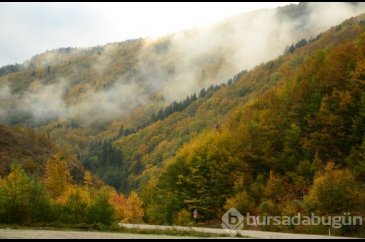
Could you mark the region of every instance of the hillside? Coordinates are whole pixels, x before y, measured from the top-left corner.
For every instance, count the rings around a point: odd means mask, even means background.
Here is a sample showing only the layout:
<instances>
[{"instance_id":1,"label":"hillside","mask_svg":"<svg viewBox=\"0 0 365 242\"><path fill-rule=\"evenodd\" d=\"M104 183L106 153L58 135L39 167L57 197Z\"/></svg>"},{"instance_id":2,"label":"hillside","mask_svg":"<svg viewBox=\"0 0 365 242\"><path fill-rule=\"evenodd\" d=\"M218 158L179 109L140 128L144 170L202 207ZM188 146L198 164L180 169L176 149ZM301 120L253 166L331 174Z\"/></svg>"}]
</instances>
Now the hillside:
<instances>
[{"instance_id":1,"label":"hillside","mask_svg":"<svg viewBox=\"0 0 365 242\"><path fill-rule=\"evenodd\" d=\"M364 77L365 43L365 15L350 19L324 33L320 37L292 50L277 59L255 68L237 80L235 84L223 88L211 97L224 103L235 98L228 95L219 96L220 92L231 93L239 86L249 81L259 82L263 80L268 81L274 78L276 84L258 93L245 102L238 99L235 108L231 109L222 123L197 135L176 152L171 160L165 162L164 167L157 172L159 176L150 180L142 189L142 194L146 207L146 218L152 223L181 224L193 208L199 208L201 221L218 220L229 207L236 207L242 214L293 215L298 213L307 214L314 212L324 215L341 213L346 210L358 215L364 214L365 190L364 175L365 87ZM296 226L293 231L311 233L326 233L327 227ZM338 234L364 234L363 226L345 227L336 230ZM288 229L272 226L263 226L262 229L288 231ZM206 109L202 117L211 111Z\"/></svg>"},{"instance_id":2,"label":"hillside","mask_svg":"<svg viewBox=\"0 0 365 242\"><path fill-rule=\"evenodd\" d=\"M332 8L313 3L301 3L276 9L266 9L234 16L224 21L204 27L153 39L138 39L89 48L62 48L40 54L22 64L3 67L0 72L0 122L10 125L19 124L23 126L39 127L49 135L50 139L66 150L70 150L88 167L109 183L126 192L133 188L139 187L140 180L147 176L137 177L144 169L150 178L155 171L153 167L162 165L162 161L172 157L180 146L202 130L217 125L225 116L228 111L251 96L275 84L279 77L273 74L265 80L267 72L276 72L274 64L263 71L264 78L253 77L244 83L237 84L234 90L221 84L234 84L229 79L234 75L283 54L284 49L304 37L315 36L345 16L361 11L364 6L360 4L331 4ZM188 101L183 110L173 108L167 112L171 117L165 114L166 121L153 119L161 108L166 108L181 100ZM195 97L204 89L210 91L209 95L193 102L185 97ZM104 150L113 149L111 157L102 156L102 144L106 142ZM220 101L219 95L232 97L224 102ZM116 146L107 149L116 138ZM217 96L209 99L213 92L218 92ZM117 145L123 153L114 150ZM333 12L342 13L338 16L331 13ZM135 132L133 136L121 138ZM109 163L117 164L117 168Z\"/></svg>"},{"instance_id":3,"label":"hillside","mask_svg":"<svg viewBox=\"0 0 365 242\"><path fill-rule=\"evenodd\" d=\"M114 188L106 186L104 182L94 176L82 166L80 162L70 153L58 147L52 143L46 133L39 130L17 126L10 127L0 124L0 223L9 225L18 224L38 227L43 224L60 226L61 225L75 226L75 224L86 224L96 226L107 226L122 220L126 222L132 221L140 221L143 214L142 203L136 193L131 193L128 198L122 194L118 194ZM132 213L126 212L130 207L134 207Z\"/></svg>"},{"instance_id":4,"label":"hillside","mask_svg":"<svg viewBox=\"0 0 365 242\"><path fill-rule=\"evenodd\" d=\"M50 140L46 132L29 128L20 127L20 126L11 127L4 125L0 125L0 176L1 178L9 173L11 164L15 161L20 163L28 174L40 177L44 175L46 162L53 156L57 154L62 155L69 165L72 176L76 182L81 182L85 173L85 169L77 158L71 153L59 148L57 145Z\"/></svg>"},{"instance_id":5,"label":"hillside","mask_svg":"<svg viewBox=\"0 0 365 242\"><path fill-rule=\"evenodd\" d=\"M160 172L160 168L171 158L175 155L177 150L185 143L205 129L218 128L229 112L256 96L275 86L282 80L283 76L282 72L286 72L290 71L282 67L289 68L294 64L288 64L288 61L282 56L277 59L257 66L248 74L244 71L235 76L227 80L226 84L221 85L213 92L211 87L212 94L206 96L202 91L199 96L198 100L194 102L183 111L177 112L163 120L154 123L127 137L122 137L115 141L114 145L121 150L123 159L120 167L114 167L112 171L106 173L109 178L116 177L121 180L122 189L126 190L136 188L140 188L151 178L157 176ZM324 40L318 41L322 37L322 33L308 39L303 39L291 45L292 50L288 49L285 53L291 53L309 43L318 43L316 49L325 48L326 46L334 44L342 39L333 38L333 40L329 37ZM302 56L292 61L300 63ZM85 164L89 163L90 159L85 156ZM294 10L300 12L305 11L299 7ZM123 184L128 184L129 187L123 187ZM288 13L292 13L293 9Z\"/></svg>"},{"instance_id":6,"label":"hillside","mask_svg":"<svg viewBox=\"0 0 365 242\"><path fill-rule=\"evenodd\" d=\"M248 68L283 53L285 47L304 36L309 36L326 27L319 20L315 23L311 20L321 6L302 3L272 10L262 10L251 13L235 16L223 22L201 29L192 30L156 39L138 39L85 49L63 48L38 55L21 65L8 66L1 69L0 110L2 123L39 127L47 133L49 137L61 147L73 151L83 164L111 184L127 192L132 188L140 188L140 182L157 173L164 160L171 158L182 144L204 129L217 126L230 110L256 94L275 85L279 78L276 72L277 65L269 63L260 71L241 82L236 82L244 72L229 81L233 73L239 73L244 66ZM195 91L199 99L192 102L182 110L173 110L172 115L156 122L150 122L151 116L175 100L181 100ZM115 144L122 153L111 157L102 157L102 142L110 143L117 139ZM254 41L243 40L247 37L261 41L259 45ZM257 19L252 25L247 19ZM222 36L231 41L225 41L216 36ZM192 47L196 53L189 54ZM263 30L260 25L268 25ZM209 38L209 45L200 45L206 43Z\"/></svg>"}]
</instances>

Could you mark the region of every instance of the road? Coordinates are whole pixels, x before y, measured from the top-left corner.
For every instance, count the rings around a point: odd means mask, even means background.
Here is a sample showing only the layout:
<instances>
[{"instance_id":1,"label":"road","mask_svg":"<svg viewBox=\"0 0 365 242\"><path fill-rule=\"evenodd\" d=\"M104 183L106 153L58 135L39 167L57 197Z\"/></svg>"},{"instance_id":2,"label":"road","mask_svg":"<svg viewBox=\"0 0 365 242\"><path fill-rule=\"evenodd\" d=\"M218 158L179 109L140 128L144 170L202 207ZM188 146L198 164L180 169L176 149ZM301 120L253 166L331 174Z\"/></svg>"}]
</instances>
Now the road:
<instances>
[{"instance_id":1,"label":"road","mask_svg":"<svg viewBox=\"0 0 365 242\"><path fill-rule=\"evenodd\" d=\"M188 238L192 239L205 238L205 237L177 236L171 235L149 234L126 233L112 232L99 232L77 231L68 231L46 230L4 229L0 229L0 239L184 239ZM350 239L345 237L341 237L317 235L297 234L257 231L239 230L240 234L246 237L253 238L276 239ZM217 235L217 237L207 237L209 238L220 238L219 236L228 232L222 229L205 228L197 227L169 226L163 226L140 224L118 224L121 226L129 228L134 228L164 230L168 229L183 230L192 230L205 233L212 233Z\"/></svg>"},{"instance_id":2,"label":"road","mask_svg":"<svg viewBox=\"0 0 365 242\"><path fill-rule=\"evenodd\" d=\"M186 230L192 230L205 233L223 234L228 233L233 234L239 232L243 236L252 238L273 239L351 239L353 238L345 237L318 235L299 234L289 233L270 232L262 231L244 230L232 231L227 231L223 229L208 228L194 227L172 226L149 225L145 224L125 224L119 223L120 226L128 228L154 229L161 230L167 229Z\"/></svg>"},{"instance_id":3,"label":"road","mask_svg":"<svg viewBox=\"0 0 365 242\"><path fill-rule=\"evenodd\" d=\"M172 239L184 239L186 238L195 239L199 237L174 236L167 235L147 234L124 233L110 232L98 232L76 231L67 231L45 230L28 230L0 229L0 239Z\"/></svg>"}]
</instances>

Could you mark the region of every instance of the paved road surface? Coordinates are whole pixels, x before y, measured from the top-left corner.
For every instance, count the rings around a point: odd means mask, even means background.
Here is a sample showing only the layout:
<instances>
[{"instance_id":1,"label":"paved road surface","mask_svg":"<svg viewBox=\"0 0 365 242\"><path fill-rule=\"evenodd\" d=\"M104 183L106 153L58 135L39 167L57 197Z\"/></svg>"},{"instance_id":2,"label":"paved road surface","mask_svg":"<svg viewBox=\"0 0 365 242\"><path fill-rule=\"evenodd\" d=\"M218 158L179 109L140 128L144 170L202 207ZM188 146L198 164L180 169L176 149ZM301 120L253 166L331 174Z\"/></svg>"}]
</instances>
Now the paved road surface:
<instances>
[{"instance_id":1,"label":"paved road surface","mask_svg":"<svg viewBox=\"0 0 365 242\"><path fill-rule=\"evenodd\" d=\"M0 239L11 239L15 238L22 239L167 239L174 238L172 239L193 238L205 238L203 237L174 236L170 235L144 234L128 233L106 232L69 231L43 230L22 230L4 229L0 229ZM296 239L300 238L311 239L349 239L344 237L331 237L327 236L283 233L256 231L240 230L239 234L253 238L280 239ZM200 232L217 234L218 239L220 234L228 233L222 229L191 227L173 226L163 226L139 224L119 224L122 226L130 228L155 229L165 229L188 230L194 230Z\"/></svg>"},{"instance_id":2,"label":"paved road surface","mask_svg":"<svg viewBox=\"0 0 365 242\"><path fill-rule=\"evenodd\" d=\"M174 238L178 239L187 238L198 238L196 237L170 236L168 235L142 234L123 233L101 232L74 231L66 231L44 230L22 230L4 229L0 229L0 239L169 239Z\"/></svg>"},{"instance_id":3,"label":"paved road surface","mask_svg":"<svg viewBox=\"0 0 365 242\"><path fill-rule=\"evenodd\" d=\"M275 239L351 239L346 237L329 236L321 235L316 235L298 234L288 233L268 232L264 231L242 230L238 231L241 235L252 238ZM205 228L197 227L170 226L149 225L143 224L125 224L119 223L119 225L124 227L131 228L154 229L166 229L189 230L194 230L199 232L210 233L220 234L229 233L237 233L237 231L231 231L227 231L223 229Z\"/></svg>"}]
</instances>

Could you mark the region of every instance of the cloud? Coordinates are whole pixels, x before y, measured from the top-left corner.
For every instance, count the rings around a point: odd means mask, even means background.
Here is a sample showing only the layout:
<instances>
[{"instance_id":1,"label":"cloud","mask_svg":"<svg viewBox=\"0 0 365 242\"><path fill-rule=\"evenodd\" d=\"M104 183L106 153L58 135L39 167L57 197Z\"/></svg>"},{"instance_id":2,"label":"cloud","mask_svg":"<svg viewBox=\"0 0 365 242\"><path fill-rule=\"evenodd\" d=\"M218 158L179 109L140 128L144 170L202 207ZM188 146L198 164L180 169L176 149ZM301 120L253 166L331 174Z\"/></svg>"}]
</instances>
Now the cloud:
<instances>
[{"instance_id":1,"label":"cloud","mask_svg":"<svg viewBox=\"0 0 365 242\"><path fill-rule=\"evenodd\" d=\"M11 88L5 83L0 87L0 121L4 122L21 117L20 113L27 114L30 119L37 122L53 119L76 119L82 123L87 124L98 121L110 121L125 117L132 111L143 104L151 105L156 103L156 96L160 97L158 105L163 105L175 100L180 100L204 87L224 82L241 70L250 69L259 64L274 58L283 53L284 48L304 37L308 38L321 32L349 17L357 15L365 9L365 4L352 5L344 3L307 3L296 6L296 11L287 12L287 8L262 10L235 16L218 23L199 28L181 32L164 37L150 38L141 41L142 47L137 50L134 57L136 64L106 86L101 87L91 86L80 96L73 96L71 101L68 97L70 90L77 85L71 78L59 77L51 82L35 80L25 92L16 94L11 92ZM90 69L101 81L116 58L122 58L119 44L115 43L100 48L100 54L96 61L91 65ZM57 60L56 52L48 52L37 59L39 65L46 65ZM79 72L75 68L74 73Z\"/></svg>"},{"instance_id":2,"label":"cloud","mask_svg":"<svg viewBox=\"0 0 365 242\"><path fill-rule=\"evenodd\" d=\"M38 119L47 120L64 117L66 114L66 108L65 104L63 100L64 91L65 91L63 82L61 81L55 84L47 85L43 85L38 82L33 82L29 90L23 93L19 107L19 111L26 113L31 112L32 116Z\"/></svg>"},{"instance_id":3,"label":"cloud","mask_svg":"<svg viewBox=\"0 0 365 242\"><path fill-rule=\"evenodd\" d=\"M148 80L147 83L153 83L153 91L161 87L164 98L169 102L181 99L190 94L210 85L224 82L234 74L244 69L250 69L263 62L273 59L282 54L285 47L303 38L308 38L326 30L330 27L338 24L345 19L358 14L365 10L365 4L353 5L345 3L311 3L296 6L297 16L293 16L289 13L285 13L285 8L273 10L269 9L257 11L232 17L223 22L188 31L178 33L169 38L152 39L145 44L139 55L140 64L139 69ZM169 73L173 68L173 76Z\"/></svg>"},{"instance_id":4,"label":"cloud","mask_svg":"<svg viewBox=\"0 0 365 242\"><path fill-rule=\"evenodd\" d=\"M118 82L106 89L98 91L88 91L79 102L69 107L67 114L69 118L80 120L84 124L88 124L97 121L99 122L110 121L118 117L122 117L129 113L132 110L143 103L145 103L148 98L141 90L141 88L135 83L126 84Z\"/></svg>"},{"instance_id":5,"label":"cloud","mask_svg":"<svg viewBox=\"0 0 365 242\"><path fill-rule=\"evenodd\" d=\"M0 42L0 66L24 61L34 55L44 51L62 47L84 47L149 36L158 36L206 24L240 12L248 11L262 7L272 7L288 3L167 3L0 3L0 27L1 31Z\"/></svg>"},{"instance_id":6,"label":"cloud","mask_svg":"<svg viewBox=\"0 0 365 242\"><path fill-rule=\"evenodd\" d=\"M320 3L308 3L309 7L310 15L308 23L310 26L315 27L315 31L322 31L327 28L331 26L339 24L342 21L346 19L360 14L364 12L365 3L361 3L361 2L353 4L344 3L338 2L333 2L329 4L324 2Z\"/></svg>"},{"instance_id":7,"label":"cloud","mask_svg":"<svg viewBox=\"0 0 365 242\"><path fill-rule=\"evenodd\" d=\"M12 101L14 97L13 96L11 93L10 87L7 85L2 85L4 86L0 86L0 122L2 122L2 123L6 121L6 117L8 116L8 109L11 108Z\"/></svg>"}]
</instances>

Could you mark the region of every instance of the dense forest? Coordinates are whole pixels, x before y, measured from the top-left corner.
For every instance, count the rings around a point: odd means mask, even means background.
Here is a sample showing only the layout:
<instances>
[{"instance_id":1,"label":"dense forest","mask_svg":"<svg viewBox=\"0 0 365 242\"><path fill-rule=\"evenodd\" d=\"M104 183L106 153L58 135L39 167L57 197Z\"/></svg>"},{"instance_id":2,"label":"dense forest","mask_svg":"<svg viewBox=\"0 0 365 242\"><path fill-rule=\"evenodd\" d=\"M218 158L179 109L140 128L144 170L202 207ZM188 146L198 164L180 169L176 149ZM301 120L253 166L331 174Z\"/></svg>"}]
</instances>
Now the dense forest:
<instances>
[{"instance_id":1,"label":"dense forest","mask_svg":"<svg viewBox=\"0 0 365 242\"><path fill-rule=\"evenodd\" d=\"M281 8L274 14L280 21L295 20L296 34L284 46L268 45L276 51L257 57L255 66L237 64L237 55L228 44L200 52L196 55L185 57L179 53L182 41L173 35L154 40L138 39L85 49L63 48L43 53L22 64L11 65L0 68L0 196L0 223L33 224L92 224L97 226L114 224L118 221L133 223L192 225L191 211L199 210L198 226L215 226L221 224L221 217L229 208L234 207L243 214L264 215L290 215L314 213L325 216L347 213L363 216L365 209L365 15L353 17L321 33L311 31L299 24L309 19L309 5L302 3ZM261 230L327 234L328 226L260 226ZM364 226L344 226L335 230L333 234L365 236ZM237 32L226 27L231 23L245 18L235 17L217 27L229 37ZM184 40L203 38L194 31L188 31L182 35ZM268 43L282 41L273 38ZM187 88L181 83L190 83Z\"/></svg>"},{"instance_id":2,"label":"dense forest","mask_svg":"<svg viewBox=\"0 0 365 242\"><path fill-rule=\"evenodd\" d=\"M136 193L132 191L127 198L122 194L118 194L112 187L106 186L96 186L93 178L90 172L85 172L83 181L79 184L74 182L66 161L63 156L56 154L46 162L44 176L37 179L26 174L22 167L19 163L15 162L11 165L11 169L8 175L0 180L0 223L13 224L18 224L59 225L72 225L85 226L90 225L100 229L103 226L108 226L120 221L138 223L142 221L143 213L142 202Z\"/></svg>"},{"instance_id":3,"label":"dense forest","mask_svg":"<svg viewBox=\"0 0 365 242\"><path fill-rule=\"evenodd\" d=\"M235 207L242 213L277 215L317 212L322 215L338 214L345 211L360 215L364 213L365 196L364 189L364 171L365 89L364 66L365 54L364 15L347 21L323 34L319 39L284 55L278 59L257 67L241 79L238 83L270 68L278 80L276 86L252 98L246 103L237 107L220 126L203 132L179 149L176 155L163 170L160 178L150 180L143 190L143 199L147 205L146 209L147 221L155 223L179 223L194 208L200 208L202 220L218 220L228 208ZM343 227L341 233L364 232L363 227ZM327 228L308 228L304 227L294 227L297 232L310 232L314 229L325 231Z\"/></svg>"}]
</instances>

